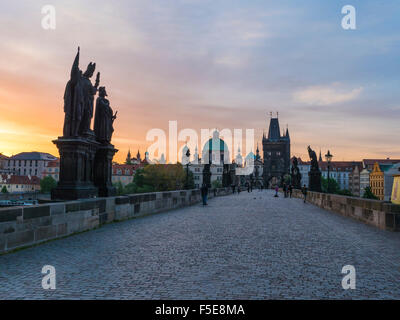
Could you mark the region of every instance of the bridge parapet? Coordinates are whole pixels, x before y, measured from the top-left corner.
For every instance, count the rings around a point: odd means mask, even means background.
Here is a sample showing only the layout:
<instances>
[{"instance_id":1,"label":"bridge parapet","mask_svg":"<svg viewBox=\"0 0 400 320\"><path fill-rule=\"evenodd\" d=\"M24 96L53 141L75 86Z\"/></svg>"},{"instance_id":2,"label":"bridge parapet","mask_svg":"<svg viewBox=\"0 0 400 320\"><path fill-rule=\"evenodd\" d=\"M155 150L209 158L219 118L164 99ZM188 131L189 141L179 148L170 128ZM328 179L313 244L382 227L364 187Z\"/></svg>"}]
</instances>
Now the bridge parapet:
<instances>
[{"instance_id":1,"label":"bridge parapet","mask_svg":"<svg viewBox=\"0 0 400 320\"><path fill-rule=\"evenodd\" d=\"M309 191L307 195L307 201L321 208L335 212L344 216L347 216L383 230L394 231L400 231L400 205L396 205L389 202L353 197L339 195L314 192ZM303 194L297 189L293 191L293 196L299 198L303 198Z\"/></svg>"},{"instance_id":2,"label":"bridge parapet","mask_svg":"<svg viewBox=\"0 0 400 320\"><path fill-rule=\"evenodd\" d=\"M0 209L0 254L20 248L37 244L46 241L97 228L104 224L128 219L175 209L199 203L201 199L200 189L184 190L136 194L122 196L79 200L64 202L56 202L33 206L4 208ZM209 197L222 196L231 193L230 188L221 188L209 191Z\"/></svg>"}]
</instances>

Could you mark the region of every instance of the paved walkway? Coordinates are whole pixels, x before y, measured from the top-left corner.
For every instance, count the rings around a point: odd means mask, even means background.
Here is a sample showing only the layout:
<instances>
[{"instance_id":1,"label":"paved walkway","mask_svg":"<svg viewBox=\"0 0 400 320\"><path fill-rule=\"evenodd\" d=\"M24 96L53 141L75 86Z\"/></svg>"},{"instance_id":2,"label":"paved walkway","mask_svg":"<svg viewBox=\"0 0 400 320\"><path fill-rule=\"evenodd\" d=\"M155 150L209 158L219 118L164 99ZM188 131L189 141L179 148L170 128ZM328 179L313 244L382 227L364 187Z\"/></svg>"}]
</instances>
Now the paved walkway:
<instances>
[{"instance_id":1,"label":"paved walkway","mask_svg":"<svg viewBox=\"0 0 400 320\"><path fill-rule=\"evenodd\" d=\"M383 231L321 209L297 199L274 198L272 191L255 191L251 193L243 192L239 195L233 195L212 199L207 207L198 205L174 211L109 225L96 230L55 241L0 257L0 298L93 299L259 299L378 298L400 298L400 234ZM41 289L42 266L48 264L56 267L57 289L52 291ZM342 277L341 270L344 265L353 265L356 269L356 290L344 290L341 285Z\"/></svg>"}]
</instances>

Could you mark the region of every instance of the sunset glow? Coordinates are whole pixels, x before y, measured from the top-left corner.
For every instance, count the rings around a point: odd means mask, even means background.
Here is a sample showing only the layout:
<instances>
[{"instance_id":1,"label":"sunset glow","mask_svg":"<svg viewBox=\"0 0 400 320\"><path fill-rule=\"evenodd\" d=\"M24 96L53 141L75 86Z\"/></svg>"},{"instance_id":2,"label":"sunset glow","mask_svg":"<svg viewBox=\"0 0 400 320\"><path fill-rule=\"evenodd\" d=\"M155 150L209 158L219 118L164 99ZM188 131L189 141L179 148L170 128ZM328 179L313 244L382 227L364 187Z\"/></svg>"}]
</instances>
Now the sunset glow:
<instances>
[{"instance_id":1,"label":"sunset glow","mask_svg":"<svg viewBox=\"0 0 400 320\"><path fill-rule=\"evenodd\" d=\"M9 156L24 151L41 151L59 155L52 141L62 134L64 90L77 47L81 46L81 69L93 60L101 74L101 85L106 85L112 108L118 111L113 142L119 151L114 159L122 163L129 148L135 153L139 148L143 155L150 143L144 139L151 128L161 128L167 132L169 120L178 120L178 130L191 127L199 132L201 128L255 128L256 142L261 140L263 130L268 130L269 113L279 111L281 126L288 124L292 142L292 154L307 159L306 147L309 143L317 150L332 150L336 160L352 160L366 158L400 158L398 120L400 113L398 82L399 50L396 27L399 23L394 10L395 1L386 1L384 11L372 1L354 1L363 12L356 31L344 31L340 26L340 5L314 1L296 4L292 1L255 1L250 3L246 1L168 1L122 1L116 4L105 1L53 1L57 14L56 30L45 30L40 26L42 2L24 1L0 3L0 17L6 27L1 34L0 89L0 152Z\"/></svg>"}]
</instances>

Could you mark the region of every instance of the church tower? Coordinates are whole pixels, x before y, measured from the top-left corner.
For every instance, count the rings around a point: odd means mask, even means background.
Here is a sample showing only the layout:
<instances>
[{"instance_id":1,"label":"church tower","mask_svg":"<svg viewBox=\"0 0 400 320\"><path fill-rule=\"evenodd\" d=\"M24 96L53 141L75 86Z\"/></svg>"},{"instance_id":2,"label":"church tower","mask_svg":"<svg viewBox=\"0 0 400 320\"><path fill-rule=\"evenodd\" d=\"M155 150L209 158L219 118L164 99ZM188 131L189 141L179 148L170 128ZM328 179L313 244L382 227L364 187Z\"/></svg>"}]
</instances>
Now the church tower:
<instances>
[{"instance_id":1,"label":"church tower","mask_svg":"<svg viewBox=\"0 0 400 320\"><path fill-rule=\"evenodd\" d=\"M274 118L271 116L268 133L268 137L263 134L262 142L263 148L263 156L264 160L263 167L263 174L264 186L268 187L272 187L276 185L280 186L283 182L284 176L290 172L290 137L288 128L286 129L286 133L281 133L278 117Z\"/></svg>"},{"instance_id":2,"label":"church tower","mask_svg":"<svg viewBox=\"0 0 400 320\"><path fill-rule=\"evenodd\" d=\"M128 153L126 159L125 164L132 164L132 160L130 150L129 148Z\"/></svg>"}]
</instances>

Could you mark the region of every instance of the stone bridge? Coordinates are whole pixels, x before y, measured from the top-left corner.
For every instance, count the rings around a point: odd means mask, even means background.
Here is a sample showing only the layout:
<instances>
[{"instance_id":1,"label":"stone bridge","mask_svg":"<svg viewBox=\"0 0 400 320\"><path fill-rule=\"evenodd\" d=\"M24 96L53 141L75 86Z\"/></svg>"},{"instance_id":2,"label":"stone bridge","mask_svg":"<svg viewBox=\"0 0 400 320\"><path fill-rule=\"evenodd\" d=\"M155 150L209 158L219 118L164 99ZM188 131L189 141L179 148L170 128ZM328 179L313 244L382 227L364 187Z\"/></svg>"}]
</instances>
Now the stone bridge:
<instances>
[{"instance_id":1,"label":"stone bridge","mask_svg":"<svg viewBox=\"0 0 400 320\"><path fill-rule=\"evenodd\" d=\"M101 228L0 256L0 299L24 298L29 299L301 299L400 299L400 233L382 230L323 209L295 198L273 197L273 191L256 191L248 192L210 199L208 207L198 204L158 214L105 225ZM56 290L44 290L41 285L43 276L41 270L44 265L53 265L56 270ZM346 265L354 265L356 272L356 289L343 290L341 268Z\"/></svg>"}]
</instances>

